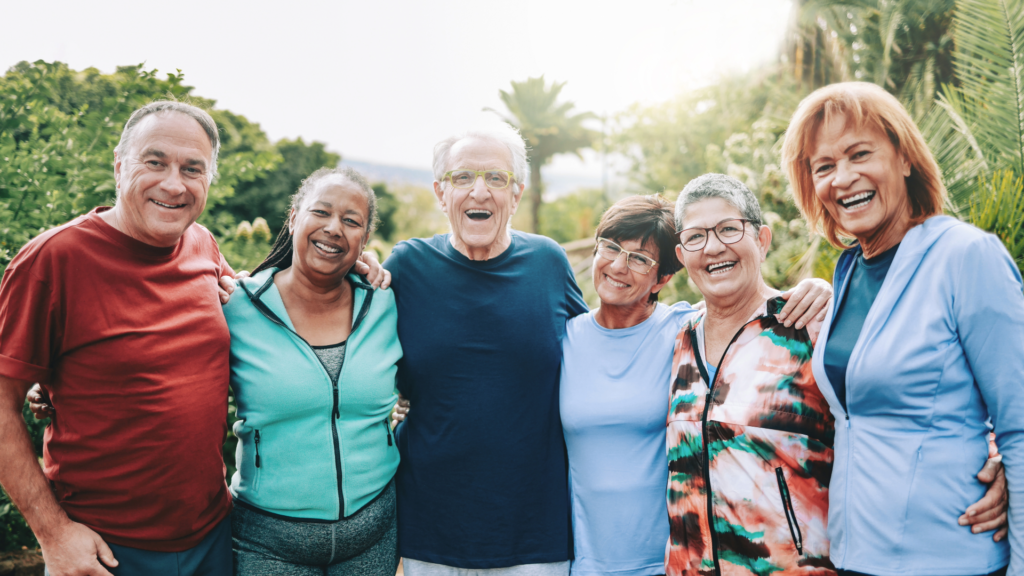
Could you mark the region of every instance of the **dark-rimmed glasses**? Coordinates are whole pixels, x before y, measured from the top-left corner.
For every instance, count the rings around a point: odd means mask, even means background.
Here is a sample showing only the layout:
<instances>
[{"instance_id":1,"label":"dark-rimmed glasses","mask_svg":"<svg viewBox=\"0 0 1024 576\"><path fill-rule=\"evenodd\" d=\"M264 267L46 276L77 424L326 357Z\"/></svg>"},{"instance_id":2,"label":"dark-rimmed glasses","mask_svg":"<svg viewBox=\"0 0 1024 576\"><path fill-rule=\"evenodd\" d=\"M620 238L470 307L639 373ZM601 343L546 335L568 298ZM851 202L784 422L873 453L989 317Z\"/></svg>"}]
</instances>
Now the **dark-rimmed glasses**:
<instances>
[{"instance_id":1,"label":"dark-rimmed glasses","mask_svg":"<svg viewBox=\"0 0 1024 576\"><path fill-rule=\"evenodd\" d=\"M621 254L626 254L626 264L629 269L642 274L647 274L651 269L657 265L657 262L649 257L637 252L632 252L625 250L613 241L603 238L597 238L597 254L610 261L616 261Z\"/></svg>"},{"instance_id":2,"label":"dark-rimmed glasses","mask_svg":"<svg viewBox=\"0 0 1024 576\"><path fill-rule=\"evenodd\" d=\"M514 176L512 172L504 170L477 170L459 169L447 172L444 176L445 179L449 179L454 187L463 189L472 188L475 184L477 176L482 177L485 185L489 188L497 190L505 188L514 181Z\"/></svg>"},{"instance_id":3,"label":"dark-rimmed glasses","mask_svg":"<svg viewBox=\"0 0 1024 576\"><path fill-rule=\"evenodd\" d=\"M733 244L738 242L743 238L746 223L752 221L748 219L727 219L720 222L713 227L707 228L698 227L686 228L679 233L681 244L684 250L692 252L703 250L707 243L709 235L712 230L722 244Z\"/></svg>"}]
</instances>

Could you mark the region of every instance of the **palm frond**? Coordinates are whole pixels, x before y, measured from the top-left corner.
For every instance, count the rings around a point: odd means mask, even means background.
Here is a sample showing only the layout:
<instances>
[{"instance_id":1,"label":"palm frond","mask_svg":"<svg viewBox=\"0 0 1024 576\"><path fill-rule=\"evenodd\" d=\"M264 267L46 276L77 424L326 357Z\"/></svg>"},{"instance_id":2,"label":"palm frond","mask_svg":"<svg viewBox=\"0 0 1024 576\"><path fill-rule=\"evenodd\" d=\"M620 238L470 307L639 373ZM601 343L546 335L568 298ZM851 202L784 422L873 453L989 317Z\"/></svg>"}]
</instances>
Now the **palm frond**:
<instances>
[{"instance_id":1,"label":"palm frond","mask_svg":"<svg viewBox=\"0 0 1024 576\"><path fill-rule=\"evenodd\" d=\"M954 28L954 67L959 81L965 119L972 129L981 150L992 169L1009 168L1024 174L1024 0L958 0Z\"/></svg>"},{"instance_id":2,"label":"palm frond","mask_svg":"<svg viewBox=\"0 0 1024 576\"><path fill-rule=\"evenodd\" d=\"M966 105L958 93L949 86L943 86L943 92L936 100L933 106L919 122L919 126L938 164L943 171L943 179L949 193L949 209L955 213L960 213L969 203L976 189L975 183L978 176L988 171L989 167L985 154L974 133L974 126L968 121Z\"/></svg>"}]
</instances>

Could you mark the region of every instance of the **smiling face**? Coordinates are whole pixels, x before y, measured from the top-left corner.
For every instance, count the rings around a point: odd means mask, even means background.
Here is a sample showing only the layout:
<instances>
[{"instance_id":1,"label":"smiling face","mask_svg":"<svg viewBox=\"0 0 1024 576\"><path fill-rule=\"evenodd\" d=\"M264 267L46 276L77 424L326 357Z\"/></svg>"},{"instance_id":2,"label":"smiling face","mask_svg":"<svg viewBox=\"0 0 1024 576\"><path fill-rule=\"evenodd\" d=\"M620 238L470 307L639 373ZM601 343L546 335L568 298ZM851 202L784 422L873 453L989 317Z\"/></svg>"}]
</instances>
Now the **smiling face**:
<instances>
[{"instance_id":1,"label":"smiling face","mask_svg":"<svg viewBox=\"0 0 1024 576\"><path fill-rule=\"evenodd\" d=\"M652 292L660 291L671 278L670 274L663 277L658 277L658 266L653 267L646 275L628 268L625 254L621 253L615 260L610 260L599 254L594 254L593 267L593 277L594 285L603 307L645 307L652 304L648 300ZM652 239L642 246L639 239L615 241L624 251L640 253L656 261L659 256L657 244Z\"/></svg>"},{"instance_id":2,"label":"smiling face","mask_svg":"<svg viewBox=\"0 0 1024 576\"><path fill-rule=\"evenodd\" d=\"M810 169L816 196L828 213L842 229L856 237L864 247L865 251L880 252L896 244L910 227L911 213L906 181L911 172L911 165L902 154L898 153L889 138L875 127L856 127L842 117L828 125L824 125L818 130L810 157Z\"/></svg>"},{"instance_id":3,"label":"smiling face","mask_svg":"<svg viewBox=\"0 0 1024 576\"><path fill-rule=\"evenodd\" d=\"M478 176L472 188L456 188L447 180L434 183L435 193L452 229L452 238L454 247L472 260L482 260L492 258L502 253L510 244L508 224L518 205L525 185L514 181L502 189L491 189L485 185L482 178ZM493 140L470 137L456 142L450 149L447 171L458 169L479 170L494 169L512 171L511 155L506 145Z\"/></svg>"},{"instance_id":4,"label":"smiling face","mask_svg":"<svg viewBox=\"0 0 1024 576\"><path fill-rule=\"evenodd\" d=\"M692 252L683 250L681 246L676 247L677 255L692 279L709 304L725 306L734 301L745 301L753 296L763 285L760 267L766 256L771 242L771 231L766 225L757 230L751 223L743 223L744 231L743 237L734 244L723 244L713 231L708 233L707 243L702 250ZM725 220L745 218L741 212L723 198L708 198L687 206L682 229L694 227L711 228Z\"/></svg>"},{"instance_id":5,"label":"smiling face","mask_svg":"<svg viewBox=\"0 0 1024 576\"><path fill-rule=\"evenodd\" d=\"M355 184L343 178L327 178L304 198L301 205L291 211L288 226L292 235L293 251L292 263L297 272L314 281L338 282L352 267L362 252L368 239L369 206L366 193Z\"/></svg>"},{"instance_id":6,"label":"smiling face","mask_svg":"<svg viewBox=\"0 0 1024 576\"><path fill-rule=\"evenodd\" d=\"M115 177L118 187L118 200L115 208L117 227L130 236L153 246L166 247L175 245L190 225L197 219L204 209L207 197L212 147L208 136L197 121L183 114L172 112L150 114L138 123L135 129L130 147L123 158L115 153Z\"/></svg>"}]
</instances>

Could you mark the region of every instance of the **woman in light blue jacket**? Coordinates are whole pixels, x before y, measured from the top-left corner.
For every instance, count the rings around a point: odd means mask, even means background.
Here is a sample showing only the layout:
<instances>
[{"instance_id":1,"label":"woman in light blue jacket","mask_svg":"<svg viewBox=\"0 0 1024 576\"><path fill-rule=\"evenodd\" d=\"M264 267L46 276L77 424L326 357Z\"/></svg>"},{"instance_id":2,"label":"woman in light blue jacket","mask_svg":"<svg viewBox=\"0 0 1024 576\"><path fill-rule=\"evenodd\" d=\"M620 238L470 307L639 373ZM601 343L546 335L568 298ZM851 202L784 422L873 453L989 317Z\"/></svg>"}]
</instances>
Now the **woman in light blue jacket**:
<instances>
[{"instance_id":1,"label":"woman in light blue jacket","mask_svg":"<svg viewBox=\"0 0 1024 576\"><path fill-rule=\"evenodd\" d=\"M391 291L376 291L351 270L371 233L376 211L373 191L363 178L350 169L321 169L306 179L293 199L290 217L272 252L224 308L231 335L231 383L238 405L236 473L230 482L236 505L232 525L235 573L242 576L281 574L394 576L397 567L395 491L392 481L400 459L387 418L396 400L395 377L402 350L398 341L396 307Z\"/></svg>"},{"instance_id":2,"label":"woman in light blue jacket","mask_svg":"<svg viewBox=\"0 0 1024 576\"><path fill-rule=\"evenodd\" d=\"M974 474L988 458L989 419L1003 458L1011 502L1024 502L1024 296L1019 271L996 237L943 214L945 195L938 168L915 124L896 99L874 84L844 83L821 88L801 103L787 132L782 154L798 203L806 218L836 246L848 248L839 259L834 280L836 294L813 356L814 375L836 418L835 462L831 483L828 526L831 559L841 572L891 576L902 575L961 576L1024 571L1024 515L1018 507L1009 509L1010 542L1000 541L957 524L957 518L986 491ZM856 239L852 247L841 244L840 237Z\"/></svg>"}]
</instances>

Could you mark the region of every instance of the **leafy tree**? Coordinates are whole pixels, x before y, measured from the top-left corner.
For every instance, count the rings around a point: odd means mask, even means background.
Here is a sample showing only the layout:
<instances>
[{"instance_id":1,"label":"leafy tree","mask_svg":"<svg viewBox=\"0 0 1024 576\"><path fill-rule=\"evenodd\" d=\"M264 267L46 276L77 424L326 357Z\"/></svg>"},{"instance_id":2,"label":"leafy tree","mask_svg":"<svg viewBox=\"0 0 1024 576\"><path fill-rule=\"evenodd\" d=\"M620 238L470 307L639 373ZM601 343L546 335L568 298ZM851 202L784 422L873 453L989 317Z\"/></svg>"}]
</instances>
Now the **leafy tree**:
<instances>
[{"instance_id":1,"label":"leafy tree","mask_svg":"<svg viewBox=\"0 0 1024 576\"><path fill-rule=\"evenodd\" d=\"M233 196L224 201L223 210L229 212L235 220L244 220L251 221L259 217L265 218L275 236L284 224L290 205L290 199L304 179L320 167L336 167L341 160L341 155L327 150L324 144L319 142L305 143L301 137L294 140L282 139L272 146L266 141L266 137L260 132L263 138L259 143L261 147L274 148L283 160L272 169L262 172L255 178L239 184ZM250 142L257 141L253 138L243 139Z\"/></svg>"},{"instance_id":2,"label":"leafy tree","mask_svg":"<svg viewBox=\"0 0 1024 576\"><path fill-rule=\"evenodd\" d=\"M531 167L530 184L532 232L540 231L540 209L543 202L543 189L541 170L556 154L571 153L578 155L580 150L591 146L597 138L597 133L582 124L597 117L590 112L572 113L575 106L572 102L559 102L558 98L565 83L552 82L549 86L542 76L519 82L513 81L511 93L501 89L498 94L511 115L504 115L492 109L485 109L496 113L511 125L519 129L528 146Z\"/></svg>"},{"instance_id":3,"label":"leafy tree","mask_svg":"<svg viewBox=\"0 0 1024 576\"><path fill-rule=\"evenodd\" d=\"M371 186L377 199L377 203L379 223L375 233L377 237L389 242L394 241L395 234L398 232L395 220L395 215L399 208L399 202L395 195L388 190L386 184L382 183L378 183Z\"/></svg>"}]
</instances>

